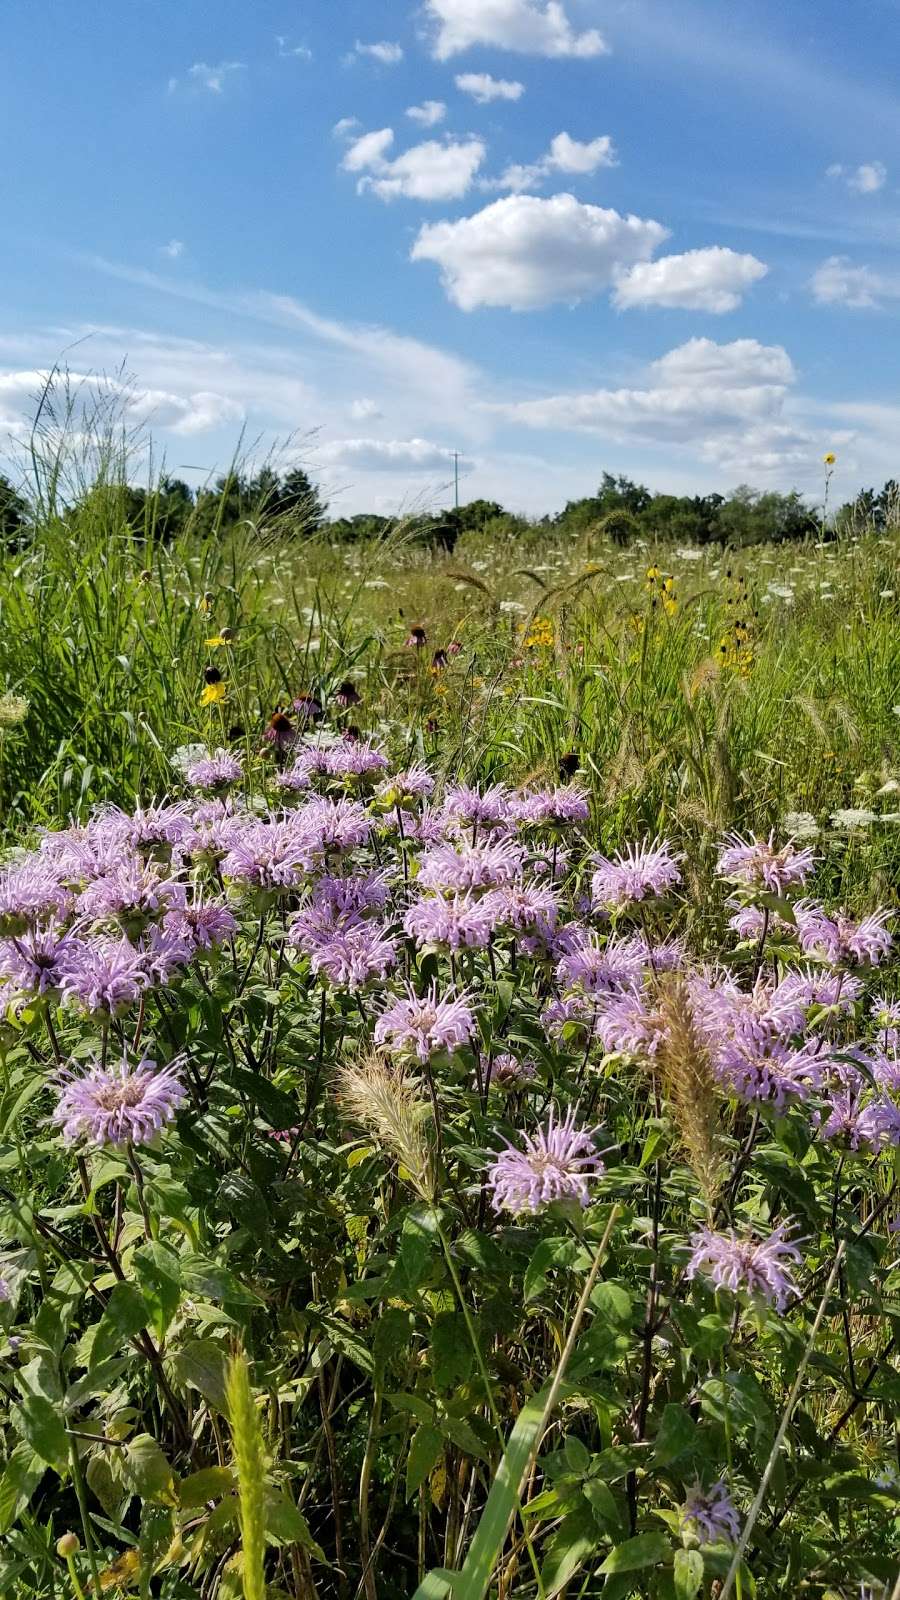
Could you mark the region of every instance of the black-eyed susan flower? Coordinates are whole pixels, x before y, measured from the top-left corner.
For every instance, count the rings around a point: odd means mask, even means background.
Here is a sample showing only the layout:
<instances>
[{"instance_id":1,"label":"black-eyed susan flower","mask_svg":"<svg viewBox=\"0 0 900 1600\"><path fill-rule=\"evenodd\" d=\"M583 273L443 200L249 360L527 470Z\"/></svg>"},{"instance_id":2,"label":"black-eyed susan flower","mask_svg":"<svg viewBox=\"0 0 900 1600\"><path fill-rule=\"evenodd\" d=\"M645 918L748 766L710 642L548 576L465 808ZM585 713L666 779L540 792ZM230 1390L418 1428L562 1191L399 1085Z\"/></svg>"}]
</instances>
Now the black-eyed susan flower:
<instances>
[{"instance_id":1,"label":"black-eyed susan flower","mask_svg":"<svg viewBox=\"0 0 900 1600\"><path fill-rule=\"evenodd\" d=\"M834 465L836 461L836 455L830 451L823 456L823 462L825 465L830 467Z\"/></svg>"},{"instance_id":2,"label":"black-eyed susan flower","mask_svg":"<svg viewBox=\"0 0 900 1600\"><path fill-rule=\"evenodd\" d=\"M201 707L222 703L226 697L227 690L221 674L216 668L207 668L204 673L205 685L200 698Z\"/></svg>"}]
</instances>

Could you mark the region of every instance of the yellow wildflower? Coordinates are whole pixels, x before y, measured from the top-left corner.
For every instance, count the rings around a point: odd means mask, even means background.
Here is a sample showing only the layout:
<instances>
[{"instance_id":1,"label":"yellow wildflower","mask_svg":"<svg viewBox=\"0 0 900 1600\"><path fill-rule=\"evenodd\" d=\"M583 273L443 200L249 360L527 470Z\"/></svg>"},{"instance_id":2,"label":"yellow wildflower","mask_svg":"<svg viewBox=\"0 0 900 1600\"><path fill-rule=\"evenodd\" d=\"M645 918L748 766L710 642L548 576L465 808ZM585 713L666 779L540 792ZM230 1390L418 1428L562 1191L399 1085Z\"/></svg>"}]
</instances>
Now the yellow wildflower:
<instances>
[{"instance_id":1,"label":"yellow wildflower","mask_svg":"<svg viewBox=\"0 0 900 1600\"><path fill-rule=\"evenodd\" d=\"M826 466L833 466L836 461L836 457L834 453L829 451L823 456L823 461Z\"/></svg>"},{"instance_id":2,"label":"yellow wildflower","mask_svg":"<svg viewBox=\"0 0 900 1600\"><path fill-rule=\"evenodd\" d=\"M214 704L221 704L226 699L226 688L224 682L206 683L200 698L200 706L205 707Z\"/></svg>"}]
</instances>

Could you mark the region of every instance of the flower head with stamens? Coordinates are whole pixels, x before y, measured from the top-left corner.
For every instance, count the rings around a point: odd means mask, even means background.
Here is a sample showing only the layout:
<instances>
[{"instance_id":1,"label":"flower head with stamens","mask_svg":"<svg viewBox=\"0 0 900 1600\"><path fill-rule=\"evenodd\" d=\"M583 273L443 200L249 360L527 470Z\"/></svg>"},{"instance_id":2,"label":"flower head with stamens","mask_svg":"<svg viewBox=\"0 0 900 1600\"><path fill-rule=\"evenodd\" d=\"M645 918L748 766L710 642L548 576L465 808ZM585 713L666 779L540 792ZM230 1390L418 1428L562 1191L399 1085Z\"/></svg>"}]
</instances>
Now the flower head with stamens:
<instances>
[{"instance_id":1,"label":"flower head with stamens","mask_svg":"<svg viewBox=\"0 0 900 1600\"><path fill-rule=\"evenodd\" d=\"M680 1519L681 1528L685 1531L695 1533L704 1545L723 1540L735 1544L740 1536L740 1520L723 1479L720 1479L708 1489L703 1489L699 1483L692 1486L687 1491Z\"/></svg>"},{"instance_id":2,"label":"flower head with stamens","mask_svg":"<svg viewBox=\"0 0 900 1600\"><path fill-rule=\"evenodd\" d=\"M558 1200L575 1200L584 1208L590 1203L589 1183L604 1173L604 1164L596 1152L595 1130L575 1126L575 1108L571 1108L562 1120L553 1109L546 1127L538 1129L535 1135L523 1135L524 1150L511 1146L497 1155L488 1170L488 1182L492 1191L492 1203L495 1211L507 1210L515 1214L538 1211L544 1206Z\"/></svg>"},{"instance_id":3,"label":"flower head with stamens","mask_svg":"<svg viewBox=\"0 0 900 1600\"><path fill-rule=\"evenodd\" d=\"M597 858L591 882L592 895L595 906L610 911L622 911L630 907L664 895L682 880L678 864L683 856L673 851L667 840L644 840L641 845L631 845L611 858Z\"/></svg>"},{"instance_id":4,"label":"flower head with stamens","mask_svg":"<svg viewBox=\"0 0 900 1600\"><path fill-rule=\"evenodd\" d=\"M741 1239L734 1232L720 1233L706 1227L693 1234L691 1241L692 1253L684 1274L689 1280L699 1275L709 1279L716 1289L726 1288L736 1294L741 1292L783 1311L789 1300L800 1294L790 1270L790 1264L801 1261L800 1251L786 1237L790 1222L785 1222L775 1228L766 1240Z\"/></svg>"},{"instance_id":5,"label":"flower head with stamens","mask_svg":"<svg viewBox=\"0 0 900 1600\"><path fill-rule=\"evenodd\" d=\"M467 993L438 998L437 983L433 981L427 993L420 998L408 984L404 994L387 1007L375 1023L374 1041L402 1054L414 1054L424 1063L438 1050L452 1051L468 1043L474 1034L475 1024Z\"/></svg>"},{"instance_id":6,"label":"flower head with stamens","mask_svg":"<svg viewBox=\"0 0 900 1600\"><path fill-rule=\"evenodd\" d=\"M787 890L804 885L815 865L815 854L810 846L798 848L791 842L776 850L773 831L766 840L754 838L745 839L736 833L729 834L725 839L716 868L718 875L750 891L765 891L782 897Z\"/></svg>"},{"instance_id":7,"label":"flower head with stamens","mask_svg":"<svg viewBox=\"0 0 900 1600\"><path fill-rule=\"evenodd\" d=\"M185 1090L179 1078L176 1062L159 1069L151 1059L144 1058L135 1066L126 1059L112 1066L95 1063L83 1073L67 1072L62 1075L60 1095L51 1119L61 1130L65 1141L70 1144L82 1139L96 1146L144 1144L153 1139L172 1119L185 1097Z\"/></svg>"}]
</instances>

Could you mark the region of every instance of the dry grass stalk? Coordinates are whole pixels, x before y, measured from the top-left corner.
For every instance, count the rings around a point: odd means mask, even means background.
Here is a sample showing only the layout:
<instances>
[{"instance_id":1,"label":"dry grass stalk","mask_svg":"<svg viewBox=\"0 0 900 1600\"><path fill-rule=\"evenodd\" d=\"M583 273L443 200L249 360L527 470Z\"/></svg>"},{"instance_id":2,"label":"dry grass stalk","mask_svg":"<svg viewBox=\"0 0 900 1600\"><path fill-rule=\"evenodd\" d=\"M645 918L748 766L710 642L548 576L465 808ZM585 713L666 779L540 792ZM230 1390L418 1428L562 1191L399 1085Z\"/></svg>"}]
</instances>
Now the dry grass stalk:
<instances>
[{"instance_id":1,"label":"dry grass stalk","mask_svg":"<svg viewBox=\"0 0 900 1600\"><path fill-rule=\"evenodd\" d=\"M666 974L660 981L659 1014L662 1025L662 1039L656 1059L662 1091L669 1106L687 1160L711 1214L725 1174L724 1154L718 1125L718 1109L721 1101L708 1052L695 1021L685 980L680 974Z\"/></svg>"},{"instance_id":2,"label":"dry grass stalk","mask_svg":"<svg viewBox=\"0 0 900 1600\"><path fill-rule=\"evenodd\" d=\"M342 1068L337 1081L341 1102L350 1117L368 1130L378 1142L399 1164L422 1198L432 1200L434 1195L433 1164L424 1126L431 1110L420 1084L406 1068L392 1064L383 1056L373 1052Z\"/></svg>"}]
</instances>

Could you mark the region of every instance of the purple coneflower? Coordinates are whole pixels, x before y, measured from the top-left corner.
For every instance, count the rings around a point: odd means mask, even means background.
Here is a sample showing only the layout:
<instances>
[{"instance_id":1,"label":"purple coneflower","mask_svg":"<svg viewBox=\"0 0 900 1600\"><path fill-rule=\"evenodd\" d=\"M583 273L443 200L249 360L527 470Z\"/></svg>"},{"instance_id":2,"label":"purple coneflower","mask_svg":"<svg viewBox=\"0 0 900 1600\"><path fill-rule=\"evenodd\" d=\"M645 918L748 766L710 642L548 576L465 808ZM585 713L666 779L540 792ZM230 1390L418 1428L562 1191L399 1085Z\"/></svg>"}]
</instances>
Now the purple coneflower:
<instances>
[{"instance_id":1,"label":"purple coneflower","mask_svg":"<svg viewBox=\"0 0 900 1600\"><path fill-rule=\"evenodd\" d=\"M724 1481L720 1478L710 1489L705 1489L698 1483L688 1489L681 1512L680 1525L683 1530L695 1533L703 1545L723 1541L736 1543L740 1535L740 1520Z\"/></svg>"},{"instance_id":2,"label":"purple coneflower","mask_svg":"<svg viewBox=\"0 0 900 1600\"><path fill-rule=\"evenodd\" d=\"M321 702L312 694L307 692L293 699L292 706L302 723L319 721L324 715L324 710Z\"/></svg>"},{"instance_id":3,"label":"purple coneflower","mask_svg":"<svg viewBox=\"0 0 900 1600\"><path fill-rule=\"evenodd\" d=\"M361 697L354 684L349 680L344 680L339 686L333 697L336 704L342 709L348 709L361 703Z\"/></svg>"},{"instance_id":4,"label":"purple coneflower","mask_svg":"<svg viewBox=\"0 0 900 1600\"><path fill-rule=\"evenodd\" d=\"M621 911L639 903L660 897L682 880L678 864L683 855L674 852L666 840L646 840L640 845L631 845L611 858L597 858L591 884L594 906L611 911Z\"/></svg>"},{"instance_id":5,"label":"purple coneflower","mask_svg":"<svg viewBox=\"0 0 900 1600\"><path fill-rule=\"evenodd\" d=\"M94 1145L147 1144L171 1120L186 1096L174 1063L159 1070L154 1061L144 1058L135 1066L124 1060L118 1065L104 1067L95 1062L83 1075L68 1071L62 1076L60 1096L51 1120L60 1127L67 1144L83 1138Z\"/></svg>"},{"instance_id":6,"label":"purple coneflower","mask_svg":"<svg viewBox=\"0 0 900 1600\"><path fill-rule=\"evenodd\" d=\"M385 1044L399 1052L414 1054L424 1063L438 1050L452 1051L465 1045L472 1039L476 1023L466 993L439 998L435 981L420 999L409 984L404 994L385 1009L375 1023L374 1036L376 1044Z\"/></svg>"},{"instance_id":7,"label":"purple coneflower","mask_svg":"<svg viewBox=\"0 0 900 1600\"><path fill-rule=\"evenodd\" d=\"M791 841L779 849L774 848L774 830L766 840L754 838L745 839L734 832L726 837L716 868L717 874L750 890L763 890L782 897L787 890L805 884L815 865L816 858L811 847L797 848Z\"/></svg>"},{"instance_id":8,"label":"purple coneflower","mask_svg":"<svg viewBox=\"0 0 900 1600\"><path fill-rule=\"evenodd\" d=\"M802 1259L796 1246L787 1242L786 1233L791 1223L785 1222L772 1231L768 1239L758 1242L751 1239L740 1239L734 1232L718 1233L707 1227L695 1233L691 1239L692 1253L684 1275L690 1280L702 1273L718 1289L726 1288L735 1293L744 1292L783 1311L790 1299L799 1293L788 1264Z\"/></svg>"},{"instance_id":9,"label":"purple coneflower","mask_svg":"<svg viewBox=\"0 0 900 1600\"><path fill-rule=\"evenodd\" d=\"M420 625L414 625L411 629L405 641L405 647L418 649L424 647L427 642L427 637L425 629Z\"/></svg>"},{"instance_id":10,"label":"purple coneflower","mask_svg":"<svg viewBox=\"0 0 900 1600\"><path fill-rule=\"evenodd\" d=\"M561 1199L574 1199L584 1208L590 1203L589 1181L598 1178L606 1168L596 1152L595 1130L575 1127L575 1109L571 1108L563 1120L557 1120L556 1110L551 1110L548 1124L533 1135L523 1135L524 1150L509 1146L495 1158L488 1171L488 1181L492 1190L492 1203L495 1210L507 1210L517 1214L527 1211L534 1213L544 1206Z\"/></svg>"},{"instance_id":11,"label":"purple coneflower","mask_svg":"<svg viewBox=\"0 0 900 1600\"><path fill-rule=\"evenodd\" d=\"M200 789L212 791L223 790L232 784L240 781L243 775L242 761L238 757L222 749L217 749L214 755L207 756L192 763L187 767L185 775L188 783Z\"/></svg>"}]
</instances>

